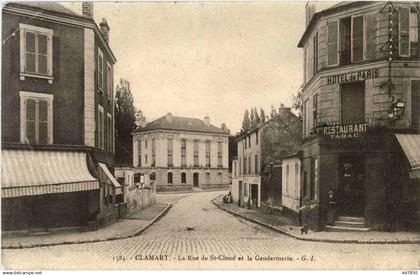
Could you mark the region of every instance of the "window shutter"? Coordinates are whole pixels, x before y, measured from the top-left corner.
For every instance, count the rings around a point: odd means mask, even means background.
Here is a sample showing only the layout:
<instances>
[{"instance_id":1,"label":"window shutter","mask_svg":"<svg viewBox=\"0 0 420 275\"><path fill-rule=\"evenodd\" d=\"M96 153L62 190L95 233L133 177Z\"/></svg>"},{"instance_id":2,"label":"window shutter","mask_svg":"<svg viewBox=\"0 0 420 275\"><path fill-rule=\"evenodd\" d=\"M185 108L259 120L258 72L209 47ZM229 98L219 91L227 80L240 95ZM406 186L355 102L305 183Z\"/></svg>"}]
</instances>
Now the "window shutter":
<instances>
[{"instance_id":1,"label":"window shutter","mask_svg":"<svg viewBox=\"0 0 420 275\"><path fill-rule=\"evenodd\" d=\"M39 143L42 144L47 144L48 142L48 102L45 100L39 100Z\"/></svg>"},{"instance_id":2,"label":"window shutter","mask_svg":"<svg viewBox=\"0 0 420 275\"><path fill-rule=\"evenodd\" d=\"M363 16L355 16L357 17L352 17L352 62L362 61L363 59Z\"/></svg>"},{"instance_id":3,"label":"window shutter","mask_svg":"<svg viewBox=\"0 0 420 275\"><path fill-rule=\"evenodd\" d=\"M419 35L419 20L418 16L419 16L416 10L412 10L410 13L410 30L409 34L410 44L410 54L413 58L413 56L418 56L419 48L419 43L418 39Z\"/></svg>"},{"instance_id":4,"label":"window shutter","mask_svg":"<svg viewBox=\"0 0 420 275\"><path fill-rule=\"evenodd\" d=\"M409 8L405 8L401 7L399 9L399 52L400 56L404 56L406 57L410 55L409 31L409 20L410 12Z\"/></svg>"},{"instance_id":5,"label":"window shutter","mask_svg":"<svg viewBox=\"0 0 420 275\"><path fill-rule=\"evenodd\" d=\"M51 35L48 35L47 42L47 72L48 76L52 76L53 75L52 71L53 72L52 68L53 66L52 62L53 58L53 49L52 45L53 39Z\"/></svg>"},{"instance_id":6,"label":"window shutter","mask_svg":"<svg viewBox=\"0 0 420 275\"><path fill-rule=\"evenodd\" d=\"M367 43L366 47L367 51L366 56L367 54L367 60L373 60L377 58L376 55L377 50L376 35L376 29L377 29L375 17L377 16L377 14L371 13L367 15L366 16L366 37Z\"/></svg>"},{"instance_id":7,"label":"window shutter","mask_svg":"<svg viewBox=\"0 0 420 275\"><path fill-rule=\"evenodd\" d=\"M25 31L24 29L20 29L20 72L25 72L25 58L26 54L25 45L25 38L26 36Z\"/></svg>"},{"instance_id":8,"label":"window shutter","mask_svg":"<svg viewBox=\"0 0 420 275\"><path fill-rule=\"evenodd\" d=\"M36 141L36 101L33 99L26 99L26 138L29 143L35 143Z\"/></svg>"},{"instance_id":9,"label":"window shutter","mask_svg":"<svg viewBox=\"0 0 420 275\"><path fill-rule=\"evenodd\" d=\"M331 21L333 22L328 22L328 28L327 34L328 32L327 56L328 60L327 61L329 66L337 65L338 63L338 21Z\"/></svg>"}]
</instances>

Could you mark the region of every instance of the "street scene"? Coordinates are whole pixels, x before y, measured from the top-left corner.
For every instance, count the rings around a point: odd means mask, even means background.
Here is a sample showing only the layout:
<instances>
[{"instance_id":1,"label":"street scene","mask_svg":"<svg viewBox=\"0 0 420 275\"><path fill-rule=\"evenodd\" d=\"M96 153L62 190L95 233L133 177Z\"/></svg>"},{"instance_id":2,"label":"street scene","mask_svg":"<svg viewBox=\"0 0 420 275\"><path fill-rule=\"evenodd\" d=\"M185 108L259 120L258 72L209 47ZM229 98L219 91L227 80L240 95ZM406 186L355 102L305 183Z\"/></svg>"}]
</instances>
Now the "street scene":
<instances>
[{"instance_id":1,"label":"street scene","mask_svg":"<svg viewBox=\"0 0 420 275\"><path fill-rule=\"evenodd\" d=\"M416 273L420 266L420 3L416 1L263 2L40 2L6 2L2 8L1 181L1 265L6 270L89 269L398 269Z\"/></svg>"}]
</instances>

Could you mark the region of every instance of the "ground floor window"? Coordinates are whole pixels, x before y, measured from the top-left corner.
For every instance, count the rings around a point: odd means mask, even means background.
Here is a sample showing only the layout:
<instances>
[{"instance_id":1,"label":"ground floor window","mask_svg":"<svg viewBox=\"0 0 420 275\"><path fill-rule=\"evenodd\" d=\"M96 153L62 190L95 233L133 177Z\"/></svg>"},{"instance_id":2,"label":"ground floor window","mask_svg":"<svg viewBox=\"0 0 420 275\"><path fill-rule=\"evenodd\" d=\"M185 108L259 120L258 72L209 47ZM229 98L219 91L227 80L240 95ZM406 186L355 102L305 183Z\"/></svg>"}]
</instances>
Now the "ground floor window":
<instances>
[{"instance_id":1,"label":"ground floor window","mask_svg":"<svg viewBox=\"0 0 420 275\"><path fill-rule=\"evenodd\" d=\"M218 173L218 180L219 184L222 184L223 183L222 178L222 173Z\"/></svg>"},{"instance_id":2,"label":"ground floor window","mask_svg":"<svg viewBox=\"0 0 420 275\"><path fill-rule=\"evenodd\" d=\"M173 173L172 172L168 172L167 176L167 180L168 184L173 184Z\"/></svg>"},{"instance_id":3,"label":"ground floor window","mask_svg":"<svg viewBox=\"0 0 420 275\"><path fill-rule=\"evenodd\" d=\"M208 171L206 174L206 183L209 184L210 184L210 174Z\"/></svg>"},{"instance_id":4,"label":"ground floor window","mask_svg":"<svg viewBox=\"0 0 420 275\"><path fill-rule=\"evenodd\" d=\"M183 172L181 174L181 183L186 184L186 174L187 173Z\"/></svg>"}]
</instances>

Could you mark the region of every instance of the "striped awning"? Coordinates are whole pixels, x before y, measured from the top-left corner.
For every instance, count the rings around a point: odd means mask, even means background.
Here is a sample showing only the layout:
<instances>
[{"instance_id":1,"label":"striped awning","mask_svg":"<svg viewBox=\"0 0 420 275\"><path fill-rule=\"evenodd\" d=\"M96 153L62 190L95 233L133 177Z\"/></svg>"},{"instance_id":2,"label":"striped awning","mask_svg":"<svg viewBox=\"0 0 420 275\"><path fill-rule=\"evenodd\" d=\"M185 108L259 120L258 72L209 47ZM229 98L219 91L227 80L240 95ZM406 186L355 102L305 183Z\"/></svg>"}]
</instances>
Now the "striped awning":
<instances>
[{"instance_id":1,"label":"striped awning","mask_svg":"<svg viewBox=\"0 0 420 275\"><path fill-rule=\"evenodd\" d=\"M51 151L21 150L2 150L1 163L1 197L6 198L47 194L83 191L99 189L99 181L91 175L87 167L87 160L85 152Z\"/></svg>"},{"instance_id":2,"label":"striped awning","mask_svg":"<svg viewBox=\"0 0 420 275\"><path fill-rule=\"evenodd\" d=\"M121 194L122 192L122 187L115 178L112 174L107 167L105 163L99 162L99 165L104 174L104 176L108 179L108 183L114 186L116 191L116 194Z\"/></svg>"},{"instance_id":3,"label":"striped awning","mask_svg":"<svg viewBox=\"0 0 420 275\"><path fill-rule=\"evenodd\" d=\"M410 164L411 169L410 173L410 177L414 179L419 179L420 177L420 135L412 134L395 134Z\"/></svg>"}]
</instances>

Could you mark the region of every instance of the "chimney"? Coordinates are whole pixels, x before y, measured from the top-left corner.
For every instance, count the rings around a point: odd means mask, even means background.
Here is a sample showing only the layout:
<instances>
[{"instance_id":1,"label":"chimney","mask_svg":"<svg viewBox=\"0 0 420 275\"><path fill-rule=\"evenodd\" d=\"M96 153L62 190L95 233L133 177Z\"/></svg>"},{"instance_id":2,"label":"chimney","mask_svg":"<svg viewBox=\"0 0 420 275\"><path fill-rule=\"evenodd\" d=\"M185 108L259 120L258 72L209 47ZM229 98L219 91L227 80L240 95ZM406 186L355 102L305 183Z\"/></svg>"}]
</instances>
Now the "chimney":
<instances>
[{"instance_id":1,"label":"chimney","mask_svg":"<svg viewBox=\"0 0 420 275\"><path fill-rule=\"evenodd\" d=\"M210 119L208 115L206 115L203 120L207 127L208 126L210 125Z\"/></svg>"},{"instance_id":2,"label":"chimney","mask_svg":"<svg viewBox=\"0 0 420 275\"><path fill-rule=\"evenodd\" d=\"M108 24L105 18L102 18L102 22L100 24L100 29L105 40L108 45L109 43L109 33L110 29Z\"/></svg>"},{"instance_id":3,"label":"chimney","mask_svg":"<svg viewBox=\"0 0 420 275\"><path fill-rule=\"evenodd\" d=\"M169 112L168 112L166 116L166 120L171 124L172 124L173 118L172 114Z\"/></svg>"},{"instance_id":4,"label":"chimney","mask_svg":"<svg viewBox=\"0 0 420 275\"><path fill-rule=\"evenodd\" d=\"M279 109L279 115L286 114L284 113L289 113L291 112L291 108L289 107L285 107L282 103Z\"/></svg>"},{"instance_id":5,"label":"chimney","mask_svg":"<svg viewBox=\"0 0 420 275\"><path fill-rule=\"evenodd\" d=\"M82 15L91 19L93 19L93 2L82 2Z\"/></svg>"},{"instance_id":6,"label":"chimney","mask_svg":"<svg viewBox=\"0 0 420 275\"><path fill-rule=\"evenodd\" d=\"M305 8L306 18L305 23L305 27L309 27L308 26L315 12L315 3L313 2L308 1L306 4Z\"/></svg>"}]
</instances>

